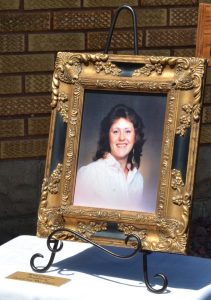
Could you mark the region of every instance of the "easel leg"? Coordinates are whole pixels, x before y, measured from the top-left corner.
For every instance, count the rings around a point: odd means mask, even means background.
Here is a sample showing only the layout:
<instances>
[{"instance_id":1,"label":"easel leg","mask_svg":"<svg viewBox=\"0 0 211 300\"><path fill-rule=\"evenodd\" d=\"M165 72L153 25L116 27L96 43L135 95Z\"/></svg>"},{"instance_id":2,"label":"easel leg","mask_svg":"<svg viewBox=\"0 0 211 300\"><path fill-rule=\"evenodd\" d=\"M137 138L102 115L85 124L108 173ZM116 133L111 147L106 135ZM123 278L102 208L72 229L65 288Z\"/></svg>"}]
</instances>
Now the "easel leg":
<instances>
[{"instance_id":1,"label":"easel leg","mask_svg":"<svg viewBox=\"0 0 211 300\"><path fill-rule=\"evenodd\" d=\"M47 246L50 251L51 251L51 255L48 264L44 267L36 267L34 263L35 259L39 257L41 258L45 258L44 257L42 254L38 253L33 255L30 260L30 265L33 270L34 271L39 273L43 273L47 271L51 266L53 263L56 253L56 252L60 251L63 247L63 243L61 241L54 239L50 238L50 239L48 238L47 242ZM51 247L51 243L53 243L53 248ZM60 247L59 245L60 242Z\"/></svg>"},{"instance_id":2,"label":"easel leg","mask_svg":"<svg viewBox=\"0 0 211 300\"><path fill-rule=\"evenodd\" d=\"M144 280L147 288L150 292L157 293L163 293L166 289L168 285L168 281L167 277L163 274L159 273L155 275L154 274L154 278L161 278L163 280L163 284L162 288L158 289L153 288L151 284L149 283L148 272L148 263L147 259L148 255L152 252L147 251L143 251L143 268Z\"/></svg>"}]
</instances>

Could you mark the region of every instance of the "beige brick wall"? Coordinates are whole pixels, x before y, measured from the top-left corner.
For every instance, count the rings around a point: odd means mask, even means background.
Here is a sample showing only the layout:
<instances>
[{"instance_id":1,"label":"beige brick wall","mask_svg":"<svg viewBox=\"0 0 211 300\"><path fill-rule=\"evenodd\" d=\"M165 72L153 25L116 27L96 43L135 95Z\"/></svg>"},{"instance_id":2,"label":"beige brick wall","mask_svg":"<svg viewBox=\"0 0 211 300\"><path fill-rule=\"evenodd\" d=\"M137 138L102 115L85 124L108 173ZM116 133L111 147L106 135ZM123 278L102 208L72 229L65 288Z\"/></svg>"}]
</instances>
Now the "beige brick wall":
<instances>
[{"instance_id":1,"label":"beige brick wall","mask_svg":"<svg viewBox=\"0 0 211 300\"><path fill-rule=\"evenodd\" d=\"M131 6L138 6L138 0L127 0L126 2L123 0L84 0L84 7L89 7L93 8L98 7L117 7L122 5L126 3Z\"/></svg>"},{"instance_id":2,"label":"beige brick wall","mask_svg":"<svg viewBox=\"0 0 211 300\"><path fill-rule=\"evenodd\" d=\"M13 1L9 0L11 1L0 0L0 10L14 10L19 9L20 5L20 0L11 0Z\"/></svg>"},{"instance_id":3,"label":"beige brick wall","mask_svg":"<svg viewBox=\"0 0 211 300\"><path fill-rule=\"evenodd\" d=\"M51 72L50 74L44 74L38 75L40 74L26 75L25 78L25 92L28 93L38 93L47 92L51 92L52 76Z\"/></svg>"},{"instance_id":4,"label":"beige brick wall","mask_svg":"<svg viewBox=\"0 0 211 300\"><path fill-rule=\"evenodd\" d=\"M8 137L15 137L24 136L24 120L22 119L12 119L10 120L0 120L0 136L1 138Z\"/></svg>"},{"instance_id":5,"label":"beige brick wall","mask_svg":"<svg viewBox=\"0 0 211 300\"><path fill-rule=\"evenodd\" d=\"M28 43L29 47L29 51L56 51L59 49L62 51L69 51L67 50L76 51L84 51L85 49L85 42L84 33L77 33L73 32L75 33L69 33L39 34L29 34L29 38Z\"/></svg>"},{"instance_id":6,"label":"beige brick wall","mask_svg":"<svg viewBox=\"0 0 211 300\"><path fill-rule=\"evenodd\" d=\"M183 8L179 7L180 8L174 8L170 9L170 26L182 26L180 27L187 26L194 26L197 24L198 14L198 7L190 7L186 8L182 7Z\"/></svg>"},{"instance_id":7,"label":"beige brick wall","mask_svg":"<svg viewBox=\"0 0 211 300\"><path fill-rule=\"evenodd\" d=\"M47 144L46 139L28 139L26 140L20 140L2 141L1 146L1 155L2 159L19 158L29 157L33 157L38 156L38 157L45 156L47 147Z\"/></svg>"},{"instance_id":8,"label":"beige brick wall","mask_svg":"<svg viewBox=\"0 0 211 300\"><path fill-rule=\"evenodd\" d=\"M14 75L9 76L7 75L1 78L0 90L0 94L20 94L22 91L22 77L21 75L17 75L13 76Z\"/></svg>"},{"instance_id":9,"label":"beige brick wall","mask_svg":"<svg viewBox=\"0 0 211 300\"><path fill-rule=\"evenodd\" d=\"M137 23L139 27L153 27L166 26L167 24L167 9L163 8L158 8L155 10L144 8L146 9L140 8L142 9L138 8L136 10L137 19ZM131 15L128 11L124 10L123 10L119 16L117 20L116 27L120 28L123 27L131 27L132 19L131 20Z\"/></svg>"},{"instance_id":10,"label":"beige brick wall","mask_svg":"<svg viewBox=\"0 0 211 300\"><path fill-rule=\"evenodd\" d=\"M0 73L19 73L32 72L53 71L54 67L54 55L52 54L29 54L21 55L17 54L19 55L8 55L0 56Z\"/></svg>"},{"instance_id":11,"label":"beige brick wall","mask_svg":"<svg viewBox=\"0 0 211 300\"><path fill-rule=\"evenodd\" d=\"M25 39L24 34L14 34L6 35L6 34L0 36L0 53L13 52L24 52L25 48Z\"/></svg>"},{"instance_id":12,"label":"beige brick wall","mask_svg":"<svg viewBox=\"0 0 211 300\"><path fill-rule=\"evenodd\" d=\"M11 116L11 117L17 115L40 115L48 113L50 113L50 96L48 95L38 95L36 96L19 96L21 97L15 96L1 97L0 106L0 117Z\"/></svg>"},{"instance_id":13,"label":"beige brick wall","mask_svg":"<svg viewBox=\"0 0 211 300\"><path fill-rule=\"evenodd\" d=\"M54 13L53 23L54 25L54 29L67 30L85 30L90 29L109 28L111 23L111 10L109 10L101 9L96 11L88 10L83 10L85 9L78 11L69 10L71 11L59 11Z\"/></svg>"},{"instance_id":14,"label":"beige brick wall","mask_svg":"<svg viewBox=\"0 0 211 300\"><path fill-rule=\"evenodd\" d=\"M18 0L8 1L0 0L0 77L1 81L0 90L0 159L11 159L25 157L45 157L46 146L49 126L52 72L53 73L55 59L57 51L103 51L113 15L116 9L126 2L121 0ZM194 56L196 32L198 13L198 0L128 0L127 4L132 6L135 10L137 15L139 38L138 42L140 54L147 55L182 56ZM131 16L128 11L122 10L119 16L113 36L110 49L115 53L133 53L133 37ZM203 124L201 142L203 144L211 143L211 137L209 133L211 125L211 72L209 68L205 92L205 107L203 111Z\"/></svg>"},{"instance_id":15,"label":"beige brick wall","mask_svg":"<svg viewBox=\"0 0 211 300\"><path fill-rule=\"evenodd\" d=\"M181 5L185 5L183 6L187 5L189 6L196 5L198 4L198 0L141 0L141 4L144 6L154 6L171 5L176 5L174 6Z\"/></svg>"},{"instance_id":16,"label":"beige brick wall","mask_svg":"<svg viewBox=\"0 0 211 300\"><path fill-rule=\"evenodd\" d=\"M44 0L46 1L40 0L24 0L24 8L25 10L44 9L48 10L50 9L69 8L73 8L77 7L80 8L80 5L81 1L79 0Z\"/></svg>"},{"instance_id":17,"label":"beige brick wall","mask_svg":"<svg viewBox=\"0 0 211 300\"><path fill-rule=\"evenodd\" d=\"M28 123L28 134L31 135L39 135L48 134L49 130L50 121L50 117L36 117L32 118L29 118Z\"/></svg>"},{"instance_id":18,"label":"beige brick wall","mask_svg":"<svg viewBox=\"0 0 211 300\"><path fill-rule=\"evenodd\" d=\"M19 12L13 13L8 12L6 13L1 15L1 19L0 32L10 32L31 31L38 31L49 30L50 28L50 13L46 12L39 12L33 13L23 12Z\"/></svg>"}]
</instances>

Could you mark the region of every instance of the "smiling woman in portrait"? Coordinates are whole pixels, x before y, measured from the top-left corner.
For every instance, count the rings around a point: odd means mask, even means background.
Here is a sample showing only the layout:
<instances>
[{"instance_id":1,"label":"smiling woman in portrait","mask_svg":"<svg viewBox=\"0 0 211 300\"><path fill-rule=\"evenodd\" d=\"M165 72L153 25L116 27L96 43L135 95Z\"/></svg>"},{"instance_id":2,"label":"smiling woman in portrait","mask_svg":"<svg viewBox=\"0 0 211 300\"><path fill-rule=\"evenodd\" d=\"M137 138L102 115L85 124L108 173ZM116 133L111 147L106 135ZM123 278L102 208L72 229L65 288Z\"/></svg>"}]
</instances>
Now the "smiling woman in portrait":
<instances>
[{"instance_id":1,"label":"smiling woman in portrait","mask_svg":"<svg viewBox=\"0 0 211 300\"><path fill-rule=\"evenodd\" d=\"M101 121L100 136L97 150L93 162L80 168L77 175L74 201L74 205L79 205L93 207L126 210L141 210L142 206L143 184L144 186L143 178L139 170L142 148L144 143L143 122L137 113L131 108L125 105L119 104L112 108L106 117Z\"/></svg>"}]
</instances>

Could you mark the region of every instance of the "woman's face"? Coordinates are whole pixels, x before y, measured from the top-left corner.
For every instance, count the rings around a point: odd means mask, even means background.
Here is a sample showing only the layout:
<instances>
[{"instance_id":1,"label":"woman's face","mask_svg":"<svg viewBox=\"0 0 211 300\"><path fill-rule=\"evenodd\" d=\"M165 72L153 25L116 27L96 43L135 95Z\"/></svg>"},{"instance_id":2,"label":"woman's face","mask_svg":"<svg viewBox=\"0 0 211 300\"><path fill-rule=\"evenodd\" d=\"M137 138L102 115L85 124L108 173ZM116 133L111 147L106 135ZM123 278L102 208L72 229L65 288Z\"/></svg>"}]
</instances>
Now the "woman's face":
<instances>
[{"instance_id":1,"label":"woman's face","mask_svg":"<svg viewBox=\"0 0 211 300\"><path fill-rule=\"evenodd\" d=\"M115 120L111 127L110 126L109 135L109 142L112 156L118 161L126 159L127 161L128 155L132 149L135 142L135 131L132 121L131 123L128 119L122 118L118 118L120 119Z\"/></svg>"}]
</instances>

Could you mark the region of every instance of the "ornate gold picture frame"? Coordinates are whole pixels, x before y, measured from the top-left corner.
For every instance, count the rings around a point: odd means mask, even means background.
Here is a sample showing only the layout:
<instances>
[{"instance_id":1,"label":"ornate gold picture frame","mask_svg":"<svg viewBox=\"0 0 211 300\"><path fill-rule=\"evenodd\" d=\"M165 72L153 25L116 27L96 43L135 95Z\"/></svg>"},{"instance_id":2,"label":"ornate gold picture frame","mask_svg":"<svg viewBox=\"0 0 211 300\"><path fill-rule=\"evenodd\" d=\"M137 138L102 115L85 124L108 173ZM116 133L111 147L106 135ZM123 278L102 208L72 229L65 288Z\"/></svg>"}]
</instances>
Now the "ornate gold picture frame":
<instances>
[{"instance_id":1,"label":"ornate gold picture frame","mask_svg":"<svg viewBox=\"0 0 211 300\"><path fill-rule=\"evenodd\" d=\"M114 55L59 52L57 56L53 78L52 113L45 172L39 210L37 235L46 237L54 230L65 227L75 231L101 244L123 246L126 234L135 234L141 238L143 249L186 254L188 242L189 222L191 211L202 102L202 93L206 64L206 60L200 58L164 57L154 57L130 55ZM124 195L118 203L115 197L119 184L114 177L109 181L106 171L102 168L90 175L86 173L83 181L87 186L78 181L80 169L87 170L83 165L97 167L98 159L103 164L108 161L113 166L115 154L110 141L110 127L108 131L109 140L108 149L100 156L95 151L102 143L101 137L105 132L104 125L113 110L120 107L129 109L135 117L140 116L142 133L137 134L138 130L129 117L119 117L130 122L134 131L134 143L138 141L142 150L138 152L140 163L127 155L127 174L120 174L124 180L136 172L137 178L136 187L143 192L140 206L135 204L134 188L127 187L128 204L124 206ZM70 233L60 234L58 238L71 240L76 239ZM77 199L77 190L85 192L79 202ZM98 185L95 194L91 197L92 184ZM119 148L129 147L130 141L119 145ZM102 199L99 203L93 202L93 198ZM129 152L134 153L135 145ZM108 180L109 186L103 186ZM116 119L110 123L115 124ZM127 188L122 184L122 189Z\"/></svg>"}]
</instances>

